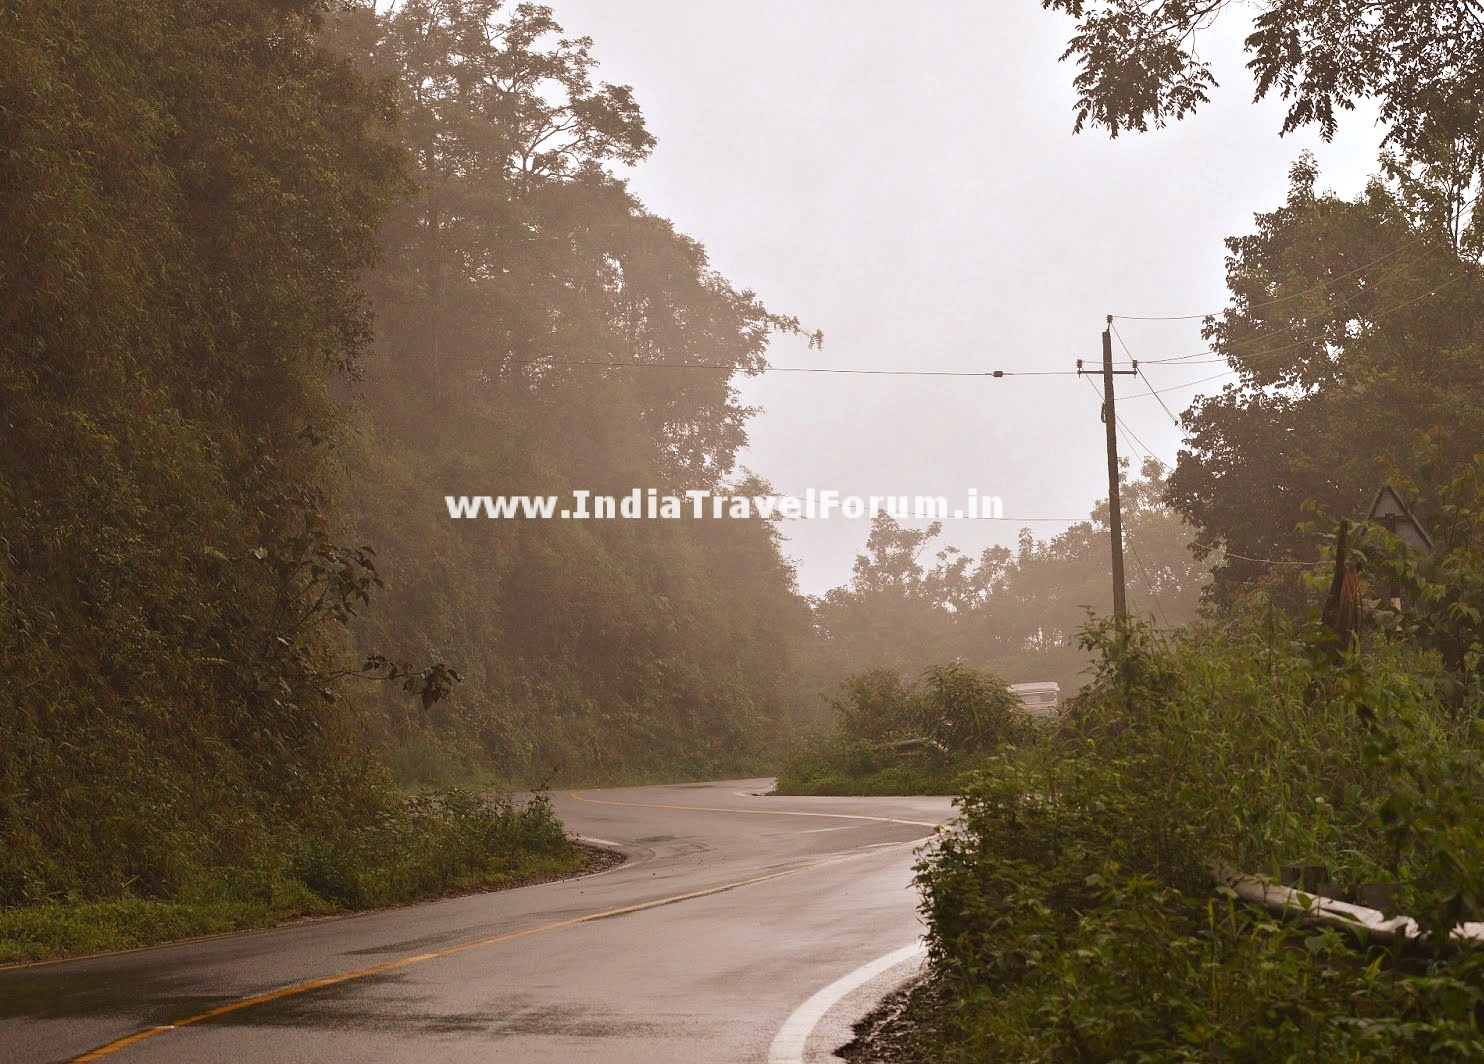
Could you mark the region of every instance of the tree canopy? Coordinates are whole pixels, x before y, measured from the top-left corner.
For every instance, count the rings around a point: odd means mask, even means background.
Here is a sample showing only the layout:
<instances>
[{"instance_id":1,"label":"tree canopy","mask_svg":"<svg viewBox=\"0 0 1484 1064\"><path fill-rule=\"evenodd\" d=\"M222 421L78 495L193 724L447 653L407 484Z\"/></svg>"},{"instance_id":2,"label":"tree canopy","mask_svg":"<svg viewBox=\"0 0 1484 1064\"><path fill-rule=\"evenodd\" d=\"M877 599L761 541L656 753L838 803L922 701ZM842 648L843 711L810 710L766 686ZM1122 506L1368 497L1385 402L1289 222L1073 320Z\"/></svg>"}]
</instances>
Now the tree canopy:
<instances>
[{"instance_id":1,"label":"tree canopy","mask_svg":"<svg viewBox=\"0 0 1484 1064\"><path fill-rule=\"evenodd\" d=\"M1377 179L1353 202L1317 190L1317 169L1307 157L1293 168L1287 204L1257 217L1256 232L1228 240L1231 307L1206 325L1206 337L1239 376L1219 394L1198 399L1183 418L1188 437L1169 482L1169 501L1206 533L1202 541L1230 551L1218 574L1229 594L1267 569L1262 559L1313 558L1316 549L1299 528L1317 512L1360 519L1379 485L1394 473L1423 481L1421 455L1441 478L1484 448L1477 416L1484 394L1477 370L1484 353L1484 282L1479 273L1478 223L1461 206L1449 177L1392 163L1393 180ZM1426 493L1417 502L1425 514L1437 501Z\"/></svg>"},{"instance_id":2,"label":"tree canopy","mask_svg":"<svg viewBox=\"0 0 1484 1064\"><path fill-rule=\"evenodd\" d=\"M751 411L739 403L732 376L760 370L770 335L798 327L711 269L703 246L645 208L626 188L620 170L645 158L654 142L629 88L599 82L588 38L565 36L549 8L528 4L408 0L382 12L359 5L331 24L328 39L394 92L413 187L383 230L385 257L367 281L378 330L355 401L363 434L344 514L354 538L376 544L390 588L365 619L363 646L390 645L452 663L467 679L455 696L419 716L390 701L383 713L388 746L413 775L456 761L531 780L648 771L739 770L794 712L790 662L808 628L774 524L754 520L453 522L443 508L444 494L626 494L634 488L767 490L735 465Z\"/></svg>"},{"instance_id":3,"label":"tree canopy","mask_svg":"<svg viewBox=\"0 0 1484 1064\"><path fill-rule=\"evenodd\" d=\"M1380 4L1365 0L1264 0L1252 5L1225 0L1042 0L1043 8L1064 12L1078 21L1063 57L1078 62L1076 128L1103 128L1112 136L1182 119L1207 102L1218 81L1208 62L1200 57L1196 37L1219 17L1251 12L1252 31L1244 40L1258 100L1274 92L1288 104L1283 133L1314 123L1326 139L1334 134L1341 114L1368 97L1378 100L1393 143L1408 154L1437 139L1467 138L1478 161L1480 100L1484 100L1484 10L1476 0L1409 0Z\"/></svg>"}]
</instances>

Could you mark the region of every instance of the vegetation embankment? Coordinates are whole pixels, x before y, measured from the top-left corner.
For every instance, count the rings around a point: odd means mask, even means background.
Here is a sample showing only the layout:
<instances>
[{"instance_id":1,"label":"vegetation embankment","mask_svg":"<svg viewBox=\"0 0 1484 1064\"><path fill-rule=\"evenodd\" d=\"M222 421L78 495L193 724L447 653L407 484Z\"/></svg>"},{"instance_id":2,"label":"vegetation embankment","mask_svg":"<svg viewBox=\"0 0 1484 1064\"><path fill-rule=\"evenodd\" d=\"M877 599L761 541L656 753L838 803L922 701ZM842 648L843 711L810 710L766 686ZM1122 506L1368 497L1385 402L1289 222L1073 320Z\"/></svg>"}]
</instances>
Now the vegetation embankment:
<instances>
[{"instance_id":1,"label":"vegetation embankment","mask_svg":"<svg viewBox=\"0 0 1484 1064\"><path fill-rule=\"evenodd\" d=\"M1308 636L1258 610L1240 626L1164 639L1139 628L1123 643L1105 626L1088 631L1104 665L1073 719L1045 743L1003 751L964 788L959 826L918 868L932 940L934 978L913 1009L925 1060L1099 1060L1476 1058L1484 1052L1478 1027L1481 957L1474 951L1415 954L1270 915L1215 887L1213 866L1229 866L1278 878L1282 865L1322 865L1335 893L1367 882L1400 885L1390 909L1414 915L1438 942L1458 921L1479 918L1481 831L1471 811L1484 796L1477 694L1445 699L1449 678L1437 655L1377 638L1336 664Z\"/></svg>"},{"instance_id":2,"label":"vegetation embankment","mask_svg":"<svg viewBox=\"0 0 1484 1064\"><path fill-rule=\"evenodd\" d=\"M443 491L558 491L589 473L556 452L601 451L614 481L728 475L745 418L722 374L640 382L561 366L565 355L646 358L660 348L755 366L774 318L707 268L701 249L640 209L598 160L632 160L648 138L624 89L592 85L584 46L561 44L547 13L493 3L399 5L410 62L440 87L437 103L417 112L377 44L394 31L390 18L298 0L263 6L212 0L157 0L128 6L11 4L0 16L0 181L7 190L0 239L0 841L0 951L10 960L147 942L310 912L380 905L573 868L579 859L546 805L485 807L454 794L408 800L397 786L454 779L470 770L516 780L677 762L686 749L691 772L739 758L783 703L771 668L791 610L804 616L766 524L572 534L553 544L529 526L454 530L440 511ZM465 155L418 154L425 141L514 153L548 73L589 127L518 176ZM720 555L766 618L747 614L699 576ZM484 27L491 29L488 81L453 76ZM582 240L630 224L628 252ZM468 281L503 277L501 295L480 301ZM653 312L629 315L613 298L620 286ZM433 359L413 338L432 322ZM451 700L461 675L474 698Z\"/></svg>"},{"instance_id":3,"label":"vegetation embankment","mask_svg":"<svg viewBox=\"0 0 1484 1064\"><path fill-rule=\"evenodd\" d=\"M23 906L0 908L0 964L123 949L209 934L269 927L292 918L385 907L453 894L512 887L578 872L593 863L592 856L574 843L544 797L521 804L457 791L419 797L375 811L366 808L367 819L334 835L302 839L299 846L277 855L277 861L249 869L227 868L200 870L164 897L125 892L97 900L56 899Z\"/></svg>"}]
</instances>

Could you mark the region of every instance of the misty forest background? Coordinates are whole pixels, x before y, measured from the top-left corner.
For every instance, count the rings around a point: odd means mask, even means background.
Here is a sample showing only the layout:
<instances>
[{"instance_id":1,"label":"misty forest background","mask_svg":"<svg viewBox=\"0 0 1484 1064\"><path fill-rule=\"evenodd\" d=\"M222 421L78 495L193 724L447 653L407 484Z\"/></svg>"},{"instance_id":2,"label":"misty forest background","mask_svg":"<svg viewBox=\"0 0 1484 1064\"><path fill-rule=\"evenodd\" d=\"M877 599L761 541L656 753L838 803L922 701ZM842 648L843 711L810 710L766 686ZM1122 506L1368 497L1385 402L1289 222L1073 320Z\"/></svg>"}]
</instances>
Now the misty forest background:
<instances>
[{"instance_id":1,"label":"misty forest background","mask_svg":"<svg viewBox=\"0 0 1484 1064\"><path fill-rule=\"evenodd\" d=\"M944 530L873 521L850 583L813 600L798 593L781 526L765 520L449 521L443 495L770 489L736 462L750 419L731 380L761 371L772 338L815 344L814 330L710 268L702 245L638 203L621 176L655 145L630 90L599 81L589 40L566 38L549 8L487 0L406 0L389 13L296 0L250 5L216 0L81 1L0 11L0 185L6 189L0 262L0 905L71 896L178 894L209 869L246 868L322 883L359 824L392 807L394 787L486 779L522 786L763 772L787 736L832 719L830 700L845 678L883 665L908 677L954 658L1014 681L1083 682L1078 630L1108 601L1106 503L1059 536L965 556ZM1184 413L1187 443L1175 468L1131 461L1123 490L1130 600L1164 628L1262 590L1297 609L1307 590L1281 562L1317 558L1325 519L1361 515L1382 477L1395 477L1426 521L1445 505L1436 479L1482 450L1480 226L1462 205L1480 165L1442 137L1383 167L1355 202L1324 193L1311 161L1295 164L1289 198L1228 244L1231 306L1206 332L1239 380Z\"/></svg>"}]
</instances>

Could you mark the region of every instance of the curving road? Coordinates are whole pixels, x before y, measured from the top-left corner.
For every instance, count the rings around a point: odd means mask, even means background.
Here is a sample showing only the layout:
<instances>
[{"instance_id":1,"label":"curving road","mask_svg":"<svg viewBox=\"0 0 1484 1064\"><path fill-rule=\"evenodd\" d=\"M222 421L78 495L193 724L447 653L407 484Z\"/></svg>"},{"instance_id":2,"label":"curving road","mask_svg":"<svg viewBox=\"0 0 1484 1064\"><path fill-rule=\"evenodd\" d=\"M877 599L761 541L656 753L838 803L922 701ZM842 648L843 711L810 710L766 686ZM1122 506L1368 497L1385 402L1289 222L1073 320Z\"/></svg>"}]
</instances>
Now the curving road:
<instances>
[{"instance_id":1,"label":"curving road","mask_svg":"<svg viewBox=\"0 0 1484 1064\"><path fill-rule=\"evenodd\" d=\"M880 994L919 965L917 899L910 882L914 848L952 813L947 798L794 798L761 796L771 780L586 791L556 796L557 810L574 833L622 849L626 863L593 876L218 939L69 962L0 970L0 1059L4 1061L273 1061L746 1062L780 1064L827 1059Z\"/></svg>"}]
</instances>

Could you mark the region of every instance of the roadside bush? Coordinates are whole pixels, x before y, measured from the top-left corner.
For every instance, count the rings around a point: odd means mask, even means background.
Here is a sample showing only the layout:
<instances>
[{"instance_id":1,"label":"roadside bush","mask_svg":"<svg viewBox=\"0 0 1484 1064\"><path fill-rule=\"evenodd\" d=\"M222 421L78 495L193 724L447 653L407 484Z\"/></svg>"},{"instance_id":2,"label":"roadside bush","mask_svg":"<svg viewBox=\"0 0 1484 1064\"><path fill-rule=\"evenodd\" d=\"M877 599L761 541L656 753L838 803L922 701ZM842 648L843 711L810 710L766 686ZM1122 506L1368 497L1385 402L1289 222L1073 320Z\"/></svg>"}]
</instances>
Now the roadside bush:
<instances>
[{"instance_id":1,"label":"roadside bush","mask_svg":"<svg viewBox=\"0 0 1484 1064\"><path fill-rule=\"evenodd\" d=\"M920 685L908 683L893 669L874 669L845 680L834 704L837 726L831 731L809 733L794 741L778 774L778 792L797 794L907 794L952 793L959 776L994 750L1030 736L1031 724L1016 708L1020 704L1001 679L956 663L924 669Z\"/></svg>"},{"instance_id":2,"label":"roadside bush","mask_svg":"<svg viewBox=\"0 0 1484 1064\"><path fill-rule=\"evenodd\" d=\"M919 715L925 734L953 753L962 754L984 753L1024 737L1027 733L1026 719L1019 711L1020 702L1001 678L955 663L931 666L923 672L925 689L919 697Z\"/></svg>"},{"instance_id":3,"label":"roadside bush","mask_svg":"<svg viewBox=\"0 0 1484 1064\"><path fill-rule=\"evenodd\" d=\"M535 873L562 871L574 867L579 855L544 795L520 805L507 798L489 798L458 790L412 797L403 808L390 811L349 834L313 841L291 857L291 874L322 898L335 905L356 908L391 905L429 894L496 885Z\"/></svg>"},{"instance_id":4,"label":"roadside bush","mask_svg":"<svg viewBox=\"0 0 1484 1064\"><path fill-rule=\"evenodd\" d=\"M926 745L904 750L887 745L855 739L838 732L812 732L794 740L777 773L777 793L823 795L951 794L963 769L960 763L937 748Z\"/></svg>"},{"instance_id":5,"label":"roadside bush","mask_svg":"<svg viewBox=\"0 0 1484 1064\"><path fill-rule=\"evenodd\" d=\"M1476 729L1442 707L1443 662L1434 654L1380 638L1334 665L1310 632L1264 615L1168 638L1136 626L1123 638L1105 623L1090 624L1084 640L1099 656L1098 674L1057 732L1043 741L1001 750L970 776L959 801L960 820L918 867L937 978L934 996L922 1005L924 1054L933 1060L1366 1060L1390 1058L1484 1059L1479 1027L1484 991L1477 952L1413 956L1254 911L1214 887L1213 864L1273 874L1285 863L1322 863L1339 883L1394 881L1404 884L1401 905L1434 930L1479 917L1484 835L1474 813L1484 796Z\"/></svg>"},{"instance_id":6,"label":"roadside bush","mask_svg":"<svg viewBox=\"0 0 1484 1064\"><path fill-rule=\"evenodd\" d=\"M925 717L919 694L895 669L875 668L844 680L839 695L832 701L840 731L854 741L872 743L921 735Z\"/></svg>"},{"instance_id":7,"label":"roadside bush","mask_svg":"<svg viewBox=\"0 0 1484 1064\"><path fill-rule=\"evenodd\" d=\"M22 906L0 907L0 963L123 948L210 933L264 926L294 916L391 905L467 890L489 889L579 869L584 859L543 795L526 802L455 791L420 795L404 800L389 796L385 804L354 806L345 821L338 819L345 807L330 805L332 822L298 835L284 853L260 852L241 862L191 870L187 884L163 896L86 897L62 896Z\"/></svg>"}]
</instances>

